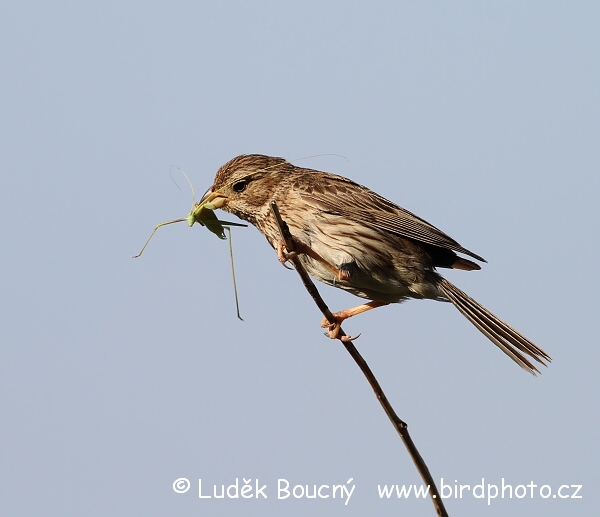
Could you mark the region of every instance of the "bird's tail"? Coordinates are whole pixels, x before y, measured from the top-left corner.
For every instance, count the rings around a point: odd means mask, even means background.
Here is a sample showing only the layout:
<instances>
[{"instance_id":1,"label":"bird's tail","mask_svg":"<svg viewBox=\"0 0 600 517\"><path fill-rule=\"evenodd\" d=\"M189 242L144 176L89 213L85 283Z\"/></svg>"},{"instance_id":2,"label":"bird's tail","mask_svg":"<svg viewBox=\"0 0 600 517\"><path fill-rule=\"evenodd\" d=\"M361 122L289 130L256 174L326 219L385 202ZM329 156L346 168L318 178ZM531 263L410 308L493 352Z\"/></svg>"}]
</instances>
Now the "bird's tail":
<instances>
[{"instance_id":1,"label":"bird's tail","mask_svg":"<svg viewBox=\"0 0 600 517\"><path fill-rule=\"evenodd\" d=\"M540 373L527 356L547 367L545 361L550 362L551 358L546 352L494 315L484 307L443 277L438 276L437 286L441 294L453 303L457 309L487 337L518 364L523 368L533 374Z\"/></svg>"}]
</instances>

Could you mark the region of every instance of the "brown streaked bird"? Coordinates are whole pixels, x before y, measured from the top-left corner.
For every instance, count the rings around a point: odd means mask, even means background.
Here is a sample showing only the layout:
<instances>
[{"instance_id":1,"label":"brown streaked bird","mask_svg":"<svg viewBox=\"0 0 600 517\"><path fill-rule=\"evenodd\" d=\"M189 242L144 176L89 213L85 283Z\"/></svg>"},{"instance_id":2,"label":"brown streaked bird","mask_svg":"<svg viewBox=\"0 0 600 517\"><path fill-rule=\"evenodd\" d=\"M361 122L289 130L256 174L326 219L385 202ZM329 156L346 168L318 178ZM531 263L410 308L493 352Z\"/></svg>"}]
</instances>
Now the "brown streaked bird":
<instances>
[{"instance_id":1,"label":"brown streaked bird","mask_svg":"<svg viewBox=\"0 0 600 517\"><path fill-rule=\"evenodd\" d=\"M238 156L221 167L216 174L213 185L205 194L201 202L210 200L216 208L221 208L256 226L278 252L279 260L284 263L289 259L271 208L271 200L276 202L283 219L287 224L295 243L295 254L311 276L325 283L372 301L335 314L335 322L324 321L321 326L328 327L330 337L335 338L344 319L376 307L401 302L410 298L449 301L487 337L518 364L531 373L539 372L530 359L543 365L552 359L548 354L440 275L436 268L451 268L469 271L481 269L479 265L457 253L485 262L483 258L461 246L458 242L424 220L365 187L341 176L295 166L281 158L253 154Z\"/></svg>"}]
</instances>

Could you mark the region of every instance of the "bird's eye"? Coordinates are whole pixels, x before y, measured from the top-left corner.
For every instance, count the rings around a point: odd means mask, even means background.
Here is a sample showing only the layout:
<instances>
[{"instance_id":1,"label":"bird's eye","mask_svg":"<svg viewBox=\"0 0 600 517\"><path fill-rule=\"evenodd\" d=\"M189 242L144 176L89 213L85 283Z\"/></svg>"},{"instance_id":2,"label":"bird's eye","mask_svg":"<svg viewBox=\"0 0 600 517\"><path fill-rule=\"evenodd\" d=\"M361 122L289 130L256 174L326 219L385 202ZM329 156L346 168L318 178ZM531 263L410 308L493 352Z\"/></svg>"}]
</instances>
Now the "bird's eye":
<instances>
[{"instance_id":1,"label":"bird's eye","mask_svg":"<svg viewBox=\"0 0 600 517\"><path fill-rule=\"evenodd\" d=\"M232 187L235 192L241 192L245 190L248 184L248 181L244 180L243 180L235 183L234 183Z\"/></svg>"}]
</instances>

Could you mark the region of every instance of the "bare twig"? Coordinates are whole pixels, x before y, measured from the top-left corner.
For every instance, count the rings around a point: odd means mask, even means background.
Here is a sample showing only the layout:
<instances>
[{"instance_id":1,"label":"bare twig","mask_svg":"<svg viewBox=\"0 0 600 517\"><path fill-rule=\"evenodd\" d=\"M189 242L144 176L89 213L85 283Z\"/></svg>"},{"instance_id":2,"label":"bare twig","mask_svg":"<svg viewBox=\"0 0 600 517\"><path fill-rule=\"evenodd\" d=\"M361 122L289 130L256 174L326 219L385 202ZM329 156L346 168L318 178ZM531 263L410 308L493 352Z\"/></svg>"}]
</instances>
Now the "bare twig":
<instances>
[{"instance_id":1,"label":"bare twig","mask_svg":"<svg viewBox=\"0 0 600 517\"><path fill-rule=\"evenodd\" d=\"M347 339L340 339L365 376L388 417L401 438L425 484L429 486L429 490L436 513L440 517L448 517L445 507L433 479L425 462L416 447L409 434L407 424L399 418L389 402L376 378L368 365L351 341ZM333 315L319 293L313 282L297 257L289 258L300 276L305 287L329 323L334 321ZM287 225L282 219L277 206L273 200L271 206L288 253L292 253L294 249L293 240ZM340 327L338 338L347 336Z\"/></svg>"}]
</instances>

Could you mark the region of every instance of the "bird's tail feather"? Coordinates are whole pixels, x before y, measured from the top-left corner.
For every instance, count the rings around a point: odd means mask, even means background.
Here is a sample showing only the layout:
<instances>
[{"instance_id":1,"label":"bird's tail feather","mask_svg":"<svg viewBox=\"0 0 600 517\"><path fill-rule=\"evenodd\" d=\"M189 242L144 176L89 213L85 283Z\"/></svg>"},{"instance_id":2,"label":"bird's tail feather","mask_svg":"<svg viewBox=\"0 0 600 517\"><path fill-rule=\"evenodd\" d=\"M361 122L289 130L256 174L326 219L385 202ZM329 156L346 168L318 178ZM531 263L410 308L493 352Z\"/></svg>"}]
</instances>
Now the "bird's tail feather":
<instances>
[{"instance_id":1,"label":"bird's tail feather","mask_svg":"<svg viewBox=\"0 0 600 517\"><path fill-rule=\"evenodd\" d=\"M453 303L457 309L487 337L518 364L523 368L533 374L540 373L539 371L526 356L530 357L542 365L547 366L545 361L550 362L551 358L547 353L493 314L446 279L440 276L437 285L440 293Z\"/></svg>"}]
</instances>

